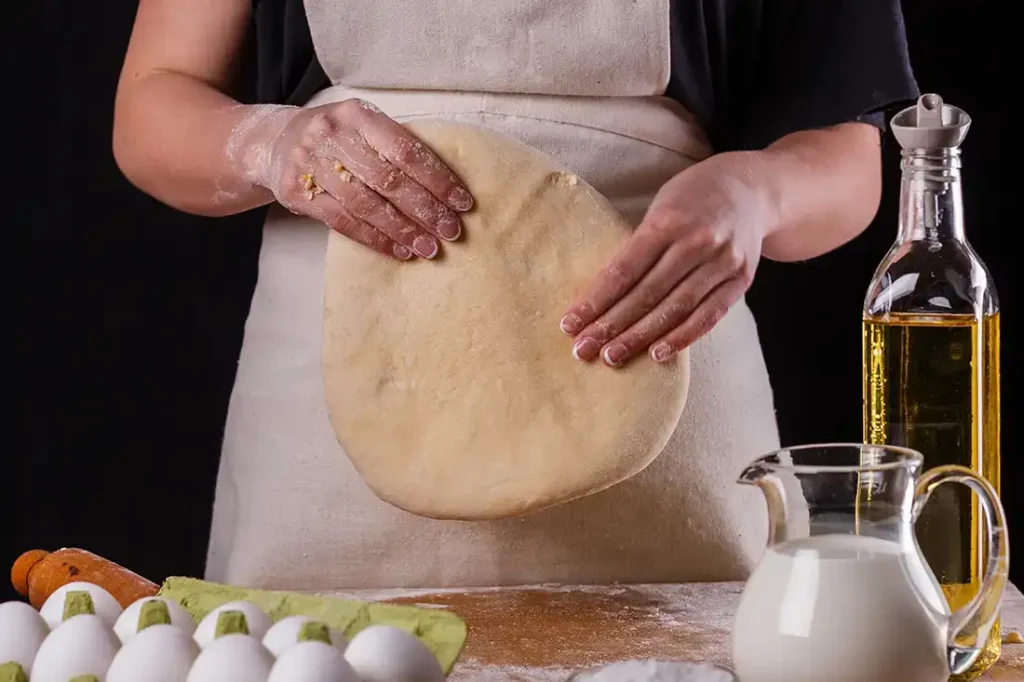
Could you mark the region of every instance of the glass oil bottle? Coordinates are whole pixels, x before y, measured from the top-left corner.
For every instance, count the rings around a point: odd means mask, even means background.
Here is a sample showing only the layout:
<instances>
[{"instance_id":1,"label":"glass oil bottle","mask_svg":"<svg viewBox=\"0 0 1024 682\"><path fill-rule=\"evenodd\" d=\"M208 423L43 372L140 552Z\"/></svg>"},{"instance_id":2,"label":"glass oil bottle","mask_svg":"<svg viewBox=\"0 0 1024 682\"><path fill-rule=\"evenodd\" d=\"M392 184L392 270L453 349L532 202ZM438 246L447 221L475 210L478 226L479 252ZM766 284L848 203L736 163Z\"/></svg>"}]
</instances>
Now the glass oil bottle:
<instances>
[{"instance_id":1,"label":"glass oil bottle","mask_svg":"<svg viewBox=\"0 0 1024 682\"><path fill-rule=\"evenodd\" d=\"M941 464L961 464L979 473L1000 490L1000 325L998 299L989 272L966 238L962 203L960 146L972 121L964 111L944 103L938 95L928 94L893 118L891 130L903 149L898 238L876 271L867 294L863 312L863 435L867 443L905 446L922 452L926 469ZM937 492L922 512L916 527L918 543L953 609L961 607L977 593L982 577L986 549L982 542L982 511L965 486L949 486ZM996 662L1002 650L998 620L985 642L963 643L983 650L969 672L951 679L958 682L975 679Z\"/></svg>"}]
</instances>

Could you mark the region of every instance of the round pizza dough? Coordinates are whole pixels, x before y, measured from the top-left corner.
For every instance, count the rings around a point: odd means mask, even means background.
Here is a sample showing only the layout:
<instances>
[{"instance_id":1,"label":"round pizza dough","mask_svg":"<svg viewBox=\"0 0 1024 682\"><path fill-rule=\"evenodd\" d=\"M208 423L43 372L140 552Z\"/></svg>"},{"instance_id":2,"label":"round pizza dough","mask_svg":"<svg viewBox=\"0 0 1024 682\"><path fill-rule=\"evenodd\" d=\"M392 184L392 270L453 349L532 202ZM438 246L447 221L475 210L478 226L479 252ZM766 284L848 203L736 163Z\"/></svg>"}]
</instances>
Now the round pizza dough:
<instances>
[{"instance_id":1,"label":"round pizza dough","mask_svg":"<svg viewBox=\"0 0 1024 682\"><path fill-rule=\"evenodd\" d=\"M560 317L623 243L631 227L601 194L533 148L481 127L438 121L417 121L407 126L466 182L477 203L464 217L464 235L458 242L445 245L438 259L397 262L332 232L327 249L323 362L326 403L337 438L366 484L382 500L417 515L443 519L483 520L521 515L603 490L640 472L658 456L676 426L684 406L689 380L689 355L683 352L673 363L657 364L644 355L620 369L577 361L571 354L573 340L559 330Z\"/></svg>"}]
</instances>

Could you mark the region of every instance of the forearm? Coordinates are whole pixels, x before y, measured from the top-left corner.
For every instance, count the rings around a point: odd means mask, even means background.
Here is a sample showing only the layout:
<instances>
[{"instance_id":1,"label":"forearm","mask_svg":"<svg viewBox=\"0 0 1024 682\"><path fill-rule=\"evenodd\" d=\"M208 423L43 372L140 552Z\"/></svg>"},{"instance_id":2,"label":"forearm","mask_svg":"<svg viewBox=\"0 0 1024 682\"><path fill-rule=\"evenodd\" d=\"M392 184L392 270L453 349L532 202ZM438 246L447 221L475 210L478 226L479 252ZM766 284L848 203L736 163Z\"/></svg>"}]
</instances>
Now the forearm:
<instances>
[{"instance_id":1,"label":"forearm","mask_svg":"<svg viewBox=\"0 0 1024 682\"><path fill-rule=\"evenodd\" d=\"M827 129L802 131L788 135L764 150L756 153L755 173L772 207L774 218L762 243L762 256L777 261L798 261L816 257L833 250L855 238L871 223L877 211L881 193L881 163L879 131L868 124L850 123Z\"/></svg>"},{"instance_id":2,"label":"forearm","mask_svg":"<svg viewBox=\"0 0 1024 682\"><path fill-rule=\"evenodd\" d=\"M165 203L186 212L212 216L229 215L268 203L273 199L271 193L259 185L251 170L260 166L255 156L267 153L266 145L250 139L252 131L276 117L286 120L289 108L244 106L207 84L187 75L166 71L157 71L123 81L118 91L114 131L114 155L123 173L137 187Z\"/></svg>"}]
</instances>

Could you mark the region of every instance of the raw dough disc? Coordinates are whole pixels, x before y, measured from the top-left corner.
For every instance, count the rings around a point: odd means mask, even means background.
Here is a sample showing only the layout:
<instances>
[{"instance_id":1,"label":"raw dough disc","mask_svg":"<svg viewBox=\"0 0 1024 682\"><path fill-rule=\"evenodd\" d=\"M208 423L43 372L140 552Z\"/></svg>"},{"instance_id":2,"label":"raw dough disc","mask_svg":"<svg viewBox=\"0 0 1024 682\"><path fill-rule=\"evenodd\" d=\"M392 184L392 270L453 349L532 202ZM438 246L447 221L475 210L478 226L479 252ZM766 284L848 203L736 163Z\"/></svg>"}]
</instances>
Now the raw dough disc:
<instances>
[{"instance_id":1,"label":"raw dough disc","mask_svg":"<svg viewBox=\"0 0 1024 682\"><path fill-rule=\"evenodd\" d=\"M465 234L433 261L397 262L332 232L327 249L323 365L327 407L336 436L367 485L380 499L420 516L448 519L495 519L528 513L605 489L640 472L661 452L682 414L689 381L689 357L685 353L669 364L656 364L645 355L621 369L579 362L571 354L572 341L558 326L567 307L614 254L631 228L603 196L533 148L481 127L437 121L419 121L408 125L467 184L477 203L464 218Z\"/></svg>"}]
</instances>

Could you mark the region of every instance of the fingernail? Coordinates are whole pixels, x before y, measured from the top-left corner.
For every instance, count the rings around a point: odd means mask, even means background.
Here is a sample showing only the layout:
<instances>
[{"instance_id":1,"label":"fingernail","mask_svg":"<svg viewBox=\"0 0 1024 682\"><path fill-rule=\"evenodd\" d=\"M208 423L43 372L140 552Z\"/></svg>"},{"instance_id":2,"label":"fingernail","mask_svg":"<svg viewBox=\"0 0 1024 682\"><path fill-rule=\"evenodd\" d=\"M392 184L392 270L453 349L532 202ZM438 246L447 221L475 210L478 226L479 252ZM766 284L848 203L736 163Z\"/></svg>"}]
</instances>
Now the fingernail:
<instances>
[{"instance_id":1,"label":"fingernail","mask_svg":"<svg viewBox=\"0 0 1024 682\"><path fill-rule=\"evenodd\" d=\"M439 246L435 240L425 236L418 236L413 243L413 249L418 256L429 259L433 258L438 254Z\"/></svg>"},{"instance_id":2,"label":"fingernail","mask_svg":"<svg viewBox=\"0 0 1024 682\"><path fill-rule=\"evenodd\" d=\"M462 231L461 224L457 217L453 215L444 215L439 221L438 226L438 230L441 236L446 240L453 241L459 237Z\"/></svg>"},{"instance_id":3,"label":"fingernail","mask_svg":"<svg viewBox=\"0 0 1024 682\"><path fill-rule=\"evenodd\" d=\"M662 342L653 346L650 353L653 360L657 362L663 362L668 360L673 356L674 352L670 344Z\"/></svg>"},{"instance_id":4,"label":"fingernail","mask_svg":"<svg viewBox=\"0 0 1024 682\"><path fill-rule=\"evenodd\" d=\"M473 205L473 199L470 193L462 187L457 187L449 193L448 200L449 205L458 211L468 211Z\"/></svg>"},{"instance_id":5,"label":"fingernail","mask_svg":"<svg viewBox=\"0 0 1024 682\"><path fill-rule=\"evenodd\" d=\"M621 344L614 344L604 349L603 358L606 363L607 364L614 367L618 366L625 358L628 352L625 346Z\"/></svg>"},{"instance_id":6,"label":"fingernail","mask_svg":"<svg viewBox=\"0 0 1024 682\"><path fill-rule=\"evenodd\" d=\"M566 334L573 335L579 332L582 326L582 322L579 317L571 313L563 317L560 323L561 330Z\"/></svg>"},{"instance_id":7,"label":"fingernail","mask_svg":"<svg viewBox=\"0 0 1024 682\"><path fill-rule=\"evenodd\" d=\"M393 248L393 252L396 257L403 260L407 260L411 258L413 254L409 249L402 245L396 244Z\"/></svg>"},{"instance_id":8,"label":"fingernail","mask_svg":"<svg viewBox=\"0 0 1024 682\"><path fill-rule=\"evenodd\" d=\"M599 353L600 346L597 342L590 338L582 338L573 346L573 355L577 360L586 361L593 359Z\"/></svg>"}]
</instances>

